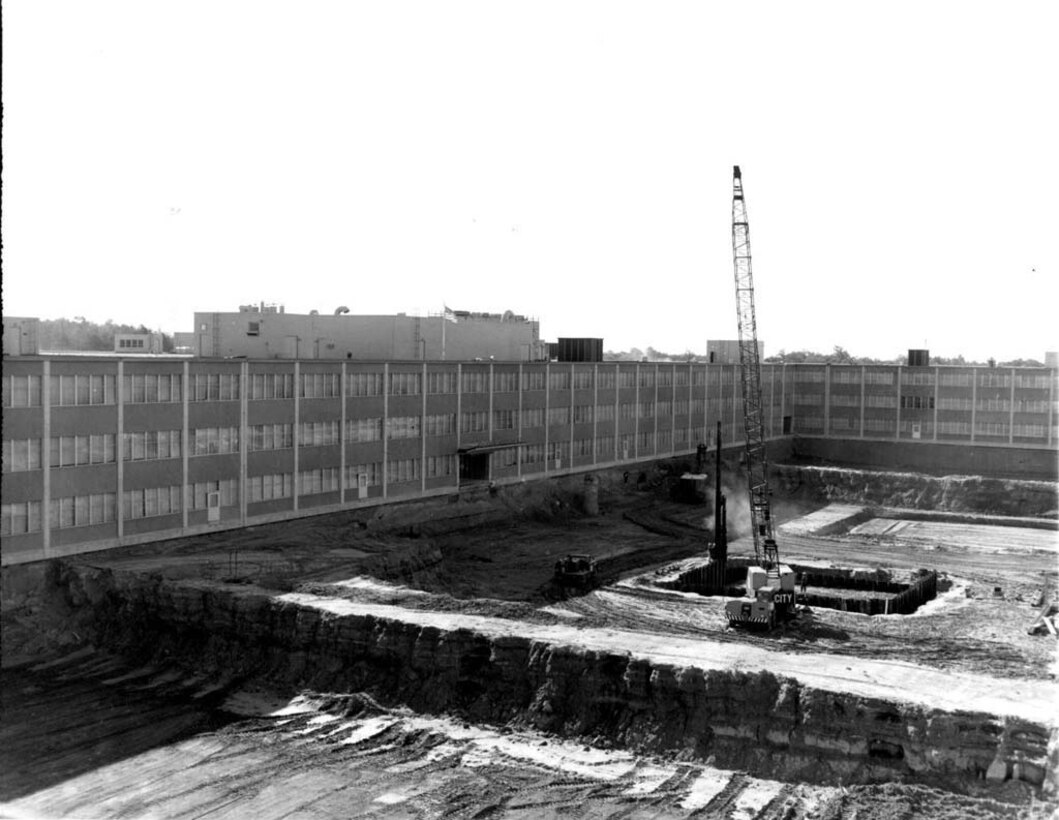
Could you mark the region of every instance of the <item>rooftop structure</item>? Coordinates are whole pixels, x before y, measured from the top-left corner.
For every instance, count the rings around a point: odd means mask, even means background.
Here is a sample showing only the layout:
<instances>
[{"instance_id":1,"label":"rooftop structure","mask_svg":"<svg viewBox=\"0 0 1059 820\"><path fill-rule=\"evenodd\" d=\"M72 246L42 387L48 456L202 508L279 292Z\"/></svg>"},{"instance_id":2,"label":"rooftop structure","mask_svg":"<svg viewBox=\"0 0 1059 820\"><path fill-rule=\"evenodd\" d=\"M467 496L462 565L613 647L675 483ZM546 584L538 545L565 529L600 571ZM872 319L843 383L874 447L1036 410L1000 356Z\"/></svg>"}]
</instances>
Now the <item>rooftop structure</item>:
<instances>
[{"instance_id":1,"label":"rooftop structure","mask_svg":"<svg viewBox=\"0 0 1059 820\"><path fill-rule=\"evenodd\" d=\"M443 314L429 316L389 315L352 315L344 305L327 315L314 311L309 314L286 313L282 306L266 305L243 305L238 312L195 313L193 352L200 357L238 357L284 359L328 359L426 361L491 359L501 361L537 361L547 357L547 347L539 339L539 322L508 311L501 314L446 310Z\"/></svg>"}]
</instances>

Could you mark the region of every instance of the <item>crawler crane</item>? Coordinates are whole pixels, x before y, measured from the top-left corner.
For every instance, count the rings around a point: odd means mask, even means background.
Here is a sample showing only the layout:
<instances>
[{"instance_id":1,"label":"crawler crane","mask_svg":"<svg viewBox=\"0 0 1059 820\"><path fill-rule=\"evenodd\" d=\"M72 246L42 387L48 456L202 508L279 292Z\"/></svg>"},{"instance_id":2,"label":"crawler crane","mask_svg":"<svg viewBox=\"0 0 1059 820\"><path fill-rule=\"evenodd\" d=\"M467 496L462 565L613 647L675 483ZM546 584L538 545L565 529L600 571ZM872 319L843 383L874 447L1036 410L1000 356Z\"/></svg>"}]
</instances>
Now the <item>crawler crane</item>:
<instances>
[{"instance_id":1,"label":"crawler crane","mask_svg":"<svg viewBox=\"0 0 1059 820\"><path fill-rule=\"evenodd\" d=\"M733 179L732 235L746 448L746 461L755 563L747 569L746 597L726 602L726 614L731 625L771 628L793 615L796 601L795 574L789 567L781 564L774 535L770 506L765 446L764 411L762 402L760 356L758 347L749 233L740 169L735 165Z\"/></svg>"}]
</instances>

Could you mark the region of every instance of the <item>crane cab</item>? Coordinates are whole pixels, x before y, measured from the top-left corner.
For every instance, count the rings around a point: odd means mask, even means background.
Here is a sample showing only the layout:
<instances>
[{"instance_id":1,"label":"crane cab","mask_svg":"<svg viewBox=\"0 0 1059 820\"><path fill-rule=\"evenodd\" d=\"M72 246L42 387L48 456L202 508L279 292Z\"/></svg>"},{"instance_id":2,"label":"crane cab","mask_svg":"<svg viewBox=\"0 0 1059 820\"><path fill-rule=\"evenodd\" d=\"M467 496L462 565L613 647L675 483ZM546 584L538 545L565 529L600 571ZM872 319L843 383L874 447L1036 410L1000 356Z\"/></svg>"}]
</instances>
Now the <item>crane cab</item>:
<instances>
[{"instance_id":1,"label":"crane cab","mask_svg":"<svg viewBox=\"0 0 1059 820\"><path fill-rule=\"evenodd\" d=\"M727 601L725 607L726 615L731 626L771 629L775 627L777 622L786 620L793 614L796 602L796 576L789 566L781 565L778 569L778 583L775 571L770 579L769 573L765 568L758 566L749 566L747 572L746 595L742 598Z\"/></svg>"}]
</instances>

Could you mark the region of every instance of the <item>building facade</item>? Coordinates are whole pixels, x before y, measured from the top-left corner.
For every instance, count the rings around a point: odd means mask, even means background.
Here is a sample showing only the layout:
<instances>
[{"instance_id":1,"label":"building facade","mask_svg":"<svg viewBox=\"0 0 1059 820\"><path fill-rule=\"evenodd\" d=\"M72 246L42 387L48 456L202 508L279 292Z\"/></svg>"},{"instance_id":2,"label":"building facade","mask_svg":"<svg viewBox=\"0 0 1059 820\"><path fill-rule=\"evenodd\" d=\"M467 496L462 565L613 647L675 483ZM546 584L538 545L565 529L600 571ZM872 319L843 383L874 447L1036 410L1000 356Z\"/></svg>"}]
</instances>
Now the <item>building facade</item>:
<instances>
[{"instance_id":1,"label":"building facade","mask_svg":"<svg viewBox=\"0 0 1059 820\"><path fill-rule=\"evenodd\" d=\"M738 366L684 363L424 362L48 356L7 358L3 375L2 561L7 564L393 501L455 493L470 482L512 482L693 453L721 420L725 447L744 441ZM762 384L767 437L802 436L884 441L935 442L1055 451L1059 440L1056 371L1042 368L763 365Z\"/></svg>"},{"instance_id":2,"label":"building facade","mask_svg":"<svg viewBox=\"0 0 1059 820\"><path fill-rule=\"evenodd\" d=\"M443 315L421 317L402 315L349 315L342 307L332 315L287 313L275 306L244 306L236 313L195 313L193 352L200 357L243 357L252 358L441 361L461 361L479 358L509 361L535 361L547 358L547 346L539 340L539 322L512 313L496 314L450 311Z\"/></svg>"}]
</instances>

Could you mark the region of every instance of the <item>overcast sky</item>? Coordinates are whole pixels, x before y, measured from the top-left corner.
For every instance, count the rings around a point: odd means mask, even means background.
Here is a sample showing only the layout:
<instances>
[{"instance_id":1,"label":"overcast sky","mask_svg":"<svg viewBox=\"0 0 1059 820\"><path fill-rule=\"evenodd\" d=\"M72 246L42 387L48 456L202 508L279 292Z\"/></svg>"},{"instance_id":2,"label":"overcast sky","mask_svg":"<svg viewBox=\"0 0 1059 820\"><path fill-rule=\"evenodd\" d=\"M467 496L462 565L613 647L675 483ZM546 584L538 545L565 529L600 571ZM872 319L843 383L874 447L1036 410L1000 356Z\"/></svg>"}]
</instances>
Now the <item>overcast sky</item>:
<instances>
[{"instance_id":1,"label":"overcast sky","mask_svg":"<svg viewBox=\"0 0 1059 820\"><path fill-rule=\"evenodd\" d=\"M749 212L759 329L767 351L844 347L854 354L890 357L923 345L939 356L1038 358L1059 347L1056 314L1059 222L1058 3L1048 2L691 2L193 2L4 0L3 291L5 314L136 322L168 331L191 330L194 311L230 311L248 302L281 302L290 313L348 306L355 313L511 310L540 318L542 337L601 336L607 349L705 350L706 339L736 337L730 225L732 164L741 164Z\"/></svg>"}]
</instances>

